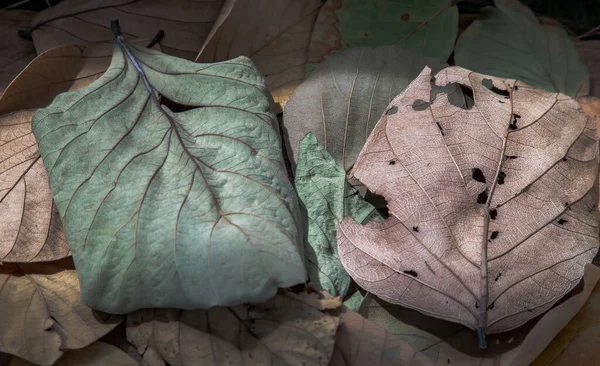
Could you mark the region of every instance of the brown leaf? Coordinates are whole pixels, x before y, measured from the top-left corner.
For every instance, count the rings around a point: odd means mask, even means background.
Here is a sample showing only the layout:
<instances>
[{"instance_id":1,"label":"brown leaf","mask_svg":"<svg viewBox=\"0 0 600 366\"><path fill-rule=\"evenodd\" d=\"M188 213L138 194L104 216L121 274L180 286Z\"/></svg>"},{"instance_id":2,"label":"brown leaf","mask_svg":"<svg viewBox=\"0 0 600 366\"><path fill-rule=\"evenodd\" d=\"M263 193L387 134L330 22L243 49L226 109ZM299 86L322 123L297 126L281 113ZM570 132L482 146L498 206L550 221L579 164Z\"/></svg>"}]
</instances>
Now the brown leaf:
<instances>
[{"instance_id":1,"label":"brown leaf","mask_svg":"<svg viewBox=\"0 0 600 366\"><path fill-rule=\"evenodd\" d=\"M403 340L438 364L446 364L466 366L529 366L543 350L544 352L533 365L545 365L556 354L543 349L550 343L554 344L560 337L553 339L565 326L574 315L576 320L580 315L576 315L582 306L590 307L595 298L589 296L600 277L600 268L591 264L586 264L583 290L573 295L540 317L530 321L525 325L511 331L488 336L488 348L484 350L477 349L477 339L475 333L461 325L434 318L428 317L413 310L387 303L368 294L359 312L366 318L385 329L390 333L401 336ZM593 322L590 322L588 327L593 329ZM575 330L571 327L571 333Z\"/></svg>"},{"instance_id":2,"label":"brown leaf","mask_svg":"<svg viewBox=\"0 0 600 366\"><path fill-rule=\"evenodd\" d=\"M18 29L28 27L35 14L34 12L22 10L13 10L9 11L0 11L0 95L6 87L36 55L33 43L18 36Z\"/></svg>"},{"instance_id":3,"label":"brown leaf","mask_svg":"<svg viewBox=\"0 0 600 366\"><path fill-rule=\"evenodd\" d=\"M155 0L91 0L87 1L73 0L65 0L39 13L33 20L33 38L38 54L55 47L66 44L75 44L104 41L112 43L114 37L110 29L110 20L119 19L123 34L126 39L142 38L151 39L162 29L165 34L160 43L164 53L188 59L194 59L198 49L209 33L221 9L222 0L204 0L200 1L180 0L165 1Z\"/></svg>"},{"instance_id":4,"label":"brown leaf","mask_svg":"<svg viewBox=\"0 0 600 366\"><path fill-rule=\"evenodd\" d=\"M96 312L81 302L79 281L75 270L64 270L64 264L46 263L40 264L0 265L0 337L0 351L9 353L40 365L51 365L67 350L79 349L85 347L98 339L115 327L123 318L116 316L110 316Z\"/></svg>"},{"instance_id":5,"label":"brown leaf","mask_svg":"<svg viewBox=\"0 0 600 366\"><path fill-rule=\"evenodd\" d=\"M576 41L575 44L578 51L585 64L589 68L591 75L590 95L596 96L600 96L600 40L589 40L587 41Z\"/></svg>"},{"instance_id":6,"label":"brown leaf","mask_svg":"<svg viewBox=\"0 0 600 366\"><path fill-rule=\"evenodd\" d=\"M52 366L109 366L135 366L139 364L123 351L112 345L101 342L95 342L90 345L81 349L67 352ZM25 360L16 357L15 356L7 366L32 366L33 364Z\"/></svg>"},{"instance_id":7,"label":"brown leaf","mask_svg":"<svg viewBox=\"0 0 600 366\"><path fill-rule=\"evenodd\" d=\"M64 232L57 209L53 201L46 171L39 153L36 141L31 129L31 123L35 110L25 110L8 114L0 117L0 226L2 230L0 237L0 262L35 262L56 260L70 255Z\"/></svg>"},{"instance_id":8,"label":"brown leaf","mask_svg":"<svg viewBox=\"0 0 600 366\"><path fill-rule=\"evenodd\" d=\"M399 337L391 334L364 318L360 314L349 311L344 311L338 328L333 356L328 366L347 366L380 365L400 366L413 365L434 365L427 357L418 352Z\"/></svg>"},{"instance_id":9,"label":"brown leaf","mask_svg":"<svg viewBox=\"0 0 600 366\"><path fill-rule=\"evenodd\" d=\"M219 18L196 59L197 62L212 62L228 60L238 56L249 56L266 79L267 85L275 100L283 106L296 87L304 78L308 47L314 23L322 4L321 0L307 0L303 1L291 0L227 0Z\"/></svg>"},{"instance_id":10,"label":"brown leaf","mask_svg":"<svg viewBox=\"0 0 600 366\"><path fill-rule=\"evenodd\" d=\"M594 185L598 172L596 122L584 114L576 101L564 95L535 90L520 82L481 75L458 67L449 67L435 75L436 85L459 83L473 90L475 105L469 110L450 105L445 94L438 94L434 101L430 100L430 71L427 67L388 107L361 151L352 173L371 191L385 197L391 217L383 222L373 222L363 226L346 217L339 226L338 241L342 263L360 286L387 301L412 308L426 314L492 333L508 331L543 313L578 283L583 274L584 265L590 262L597 252L599 217L596 209L597 189Z\"/></svg>"},{"instance_id":11,"label":"brown leaf","mask_svg":"<svg viewBox=\"0 0 600 366\"><path fill-rule=\"evenodd\" d=\"M335 334L339 319L321 312L328 304L314 306L313 295L298 295L284 291L264 303L231 307L214 307L209 310L150 309L137 311L128 315L127 337L144 355L144 361L148 364L160 364L162 359L172 365L267 365L274 364L297 365L327 365L333 349ZM306 302L309 297L312 305Z\"/></svg>"}]
</instances>

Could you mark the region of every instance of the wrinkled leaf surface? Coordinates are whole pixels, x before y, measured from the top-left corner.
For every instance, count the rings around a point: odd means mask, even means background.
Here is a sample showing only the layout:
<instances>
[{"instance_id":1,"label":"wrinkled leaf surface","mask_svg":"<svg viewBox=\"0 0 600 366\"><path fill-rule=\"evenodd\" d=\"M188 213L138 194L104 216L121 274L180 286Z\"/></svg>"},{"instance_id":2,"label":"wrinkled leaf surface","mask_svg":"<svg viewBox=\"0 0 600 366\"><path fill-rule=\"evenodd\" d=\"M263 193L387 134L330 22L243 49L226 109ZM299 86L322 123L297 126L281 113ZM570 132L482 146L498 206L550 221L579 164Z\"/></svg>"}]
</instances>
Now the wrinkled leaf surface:
<instances>
[{"instance_id":1,"label":"wrinkled leaf surface","mask_svg":"<svg viewBox=\"0 0 600 366\"><path fill-rule=\"evenodd\" d=\"M297 197L286 175L278 136L263 79L246 57L215 64L198 64L125 43L129 57L117 45L111 65L102 77L85 88L59 95L49 107L36 111L33 127L81 282L83 300L94 308L113 313L122 313L149 307L204 308L269 299L278 289L302 282L306 279L301 250ZM159 103L156 93L176 103L199 107L175 113Z\"/></svg>"}]
</instances>

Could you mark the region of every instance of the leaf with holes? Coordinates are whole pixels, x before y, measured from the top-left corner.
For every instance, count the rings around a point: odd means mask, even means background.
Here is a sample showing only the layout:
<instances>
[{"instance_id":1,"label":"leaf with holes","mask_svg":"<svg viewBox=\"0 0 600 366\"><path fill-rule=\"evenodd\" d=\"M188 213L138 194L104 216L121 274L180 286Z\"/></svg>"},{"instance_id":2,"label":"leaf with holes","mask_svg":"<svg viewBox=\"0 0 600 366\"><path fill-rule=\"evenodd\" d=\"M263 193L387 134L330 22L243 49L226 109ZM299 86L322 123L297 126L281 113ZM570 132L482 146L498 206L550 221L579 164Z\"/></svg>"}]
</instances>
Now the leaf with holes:
<instances>
[{"instance_id":1,"label":"leaf with holes","mask_svg":"<svg viewBox=\"0 0 600 366\"><path fill-rule=\"evenodd\" d=\"M31 129L31 123L35 110L25 110L0 116L0 262L40 262L57 260L70 255L64 232L56 206L53 201L47 175Z\"/></svg>"},{"instance_id":2,"label":"leaf with holes","mask_svg":"<svg viewBox=\"0 0 600 366\"><path fill-rule=\"evenodd\" d=\"M326 309L335 309L341 306L339 299L324 298L320 299L314 294L283 291L264 303L231 307L215 307L208 310L143 309L128 315L127 339L140 350L146 363L156 359L155 364L167 363L173 365L294 365L298 366L315 365L327 365L333 351L336 332L340 319L325 313Z\"/></svg>"},{"instance_id":3,"label":"leaf with holes","mask_svg":"<svg viewBox=\"0 0 600 366\"><path fill-rule=\"evenodd\" d=\"M336 239L338 222L345 216L351 216L361 223L373 218L379 217L375 207L360 197L357 191L349 185L346 179L346 173L321 146L314 135L309 133L301 142L299 161L295 176L295 184L300 200L307 209L308 221L308 240L306 249L307 267L310 280L319 290L325 290L335 296L345 296L351 283L350 277L343 268L339 259Z\"/></svg>"},{"instance_id":4,"label":"leaf with holes","mask_svg":"<svg viewBox=\"0 0 600 366\"><path fill-rule=\"evenodd\" d=\"M85 88L57 96L51 105L36 112L32 125L81 282L83 300L94 308L113 313L123 313L150 307L201 308L267 300L279 288L302 283L306 278L301 243L301 225L296 194L286 175L274 116L269 111L270 99L262 78L249 59L242 57L222 63L198 64L126 43L120 35L117 40L111 65L103 76ZM183 111L174 113L161 101Z\"/></svg>"},{"instance_id":5,"label":"leaf with holes","mask_svg":"<svg viewBox=\"0 0 600 366\"><path fill-rule=\"evenodd\" d=\"M559 92L575 97L588 94L590 85L588 69L583 63L574 44L569 37L565 30L554 25L541 24L533 12L517 0L495 0L496 7L487 7L482 10L481 18L473 22L458 39L455 50L455 64L479 72L503 78L516 78L534 87L551 92Z\"/></svg>"},{"instance_id":6,"label":"leaf with holes","mask_svg":"<svg viewBox=\"0 0 600 366\"><path fill-rule=\"evenodd\" d=\"M458 67L449 67L435 75L436 85L458 83L472 89L475 103L470 110L450 105L446 94L439 94L431 102L430 71L427 67L390 105L370 136L351 173L372 191L386 197L391 216L386 221L363 226L346 217L338 228L339 253L344 267L359 285L385 300L421 311L425 314L463 324L478 331L484 347L484 331L495 333L513 329L547 310L578 283L583 274L584 265L592 260L597 250L599 218L597 209L597 150L596 121L584 114L576 101L562 94L549 93L534 89L520 82L481 75Z\"/></svg>"}]
</instances>

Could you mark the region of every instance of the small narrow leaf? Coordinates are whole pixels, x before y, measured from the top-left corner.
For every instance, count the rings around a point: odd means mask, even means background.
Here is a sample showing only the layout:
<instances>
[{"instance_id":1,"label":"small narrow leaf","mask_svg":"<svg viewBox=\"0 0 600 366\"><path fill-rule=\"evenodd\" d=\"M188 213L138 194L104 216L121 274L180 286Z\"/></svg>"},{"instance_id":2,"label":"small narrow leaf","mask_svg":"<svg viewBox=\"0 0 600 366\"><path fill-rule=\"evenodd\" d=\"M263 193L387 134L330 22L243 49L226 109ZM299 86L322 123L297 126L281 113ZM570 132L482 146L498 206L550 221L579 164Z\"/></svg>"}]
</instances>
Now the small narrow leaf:
<instances>
[{"instance_id":1,"label":"small narrow leaf","mask_svg":"<svg viewBox=\"0 0 600 366\"><path fill-rule=\"evenodd\" d=\"M150 307L204 308L267 300L280 288L305 282L297 198L286 174L274 117L270 112L270 99L262 78L249 59L243 57L217 64L198 64L127 43L119 35L110 67L102 77L85 88L59 95L49 107L36 111L33 128L78 271L84 301L94 308L113 313L123 313ZM157 93L165 100L197 108L175 113L160 103Z\"/></svg>"},{"instance_id":2,"label":"small narrow leaf","mask_svg":"<svg viewBox=\"0 0 600 366\"><path fill-rule=\"evenodd\" d=\"M348 184L345 171L337 165L331 156L318 142L314 135L309 133L301 142L300 146L299 161L295 177L295 184L301 201L307 209L308 217L308 245L305 250L307 259L308 274L311 281L319 290L323 289L335 296L344 296L349 288L351 281L350 277L343 268L338 257L336 236L338 223L345 216L353 216L357 221L362 222L377 212L374 207L359 196L357 191Z\"/></svg>"}]
</instances>

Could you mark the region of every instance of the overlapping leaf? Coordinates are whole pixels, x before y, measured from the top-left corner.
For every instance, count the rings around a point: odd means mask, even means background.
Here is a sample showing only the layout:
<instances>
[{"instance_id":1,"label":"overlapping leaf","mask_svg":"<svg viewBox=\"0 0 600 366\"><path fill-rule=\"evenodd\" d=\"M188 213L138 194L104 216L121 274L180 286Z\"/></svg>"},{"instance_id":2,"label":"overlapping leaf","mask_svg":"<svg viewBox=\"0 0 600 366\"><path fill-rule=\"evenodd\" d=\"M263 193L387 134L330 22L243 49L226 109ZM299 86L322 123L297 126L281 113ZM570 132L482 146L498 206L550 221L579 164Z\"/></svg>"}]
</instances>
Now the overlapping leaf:
<instances>
[{"instance_id":1,"label":"overlapping leaf","mask_svg":"<svg viewBox=\"0 0 600 366\"><path fill-rule=\"evenodd\" d=\"M125 43L116 48L111 65L102 77L85 88L58 96L50 106L37 111L33 123L34 131L82 284L82 295L85 302L97 309L116 314L149 307L204 308L267 300L280 287L288 287L306 279L301 246L297 197L286 175L274 117L269 111L270 103L263 79L246 57L215 64L197 64ZM200 107L176 113L159 104L158 94L176 103Z\"/></svg>"},{"instance_id":2,"label":"overlapping leaf","mask_svg":"<svg viewBox=\"0 0 600 366\"><path fill-rule=\"evenodd\" d=\"M488 350L479 350L476 346L476 335L468 329L458 324L425 316L413 310L389 303L368 295L359 311L361 315L395 335L399 336L406 342L438 364L455 364L467 366L490 366L547 365L549 360L564 348L558 348L567 337L571 341L577 324L583 324L576 319L586 318L590 320L594 318L593 309L598 300L594 296L598 291L597 283L600 278L600 268L591 264L586 264L583 291L578 292L560 304L554 307L540 318L509 332L490 335L488 341ZM565 331L561 331L573 316L576 316L569 324ZM576 315L583 306L585 315ZM584 325L591 329L591 321ZM550 342L551 348L544 350ZM596 285L596 292L592 291ZM553 339L558 334L557 339Z\"/></svg>"},{"instance_id":3,"label":"overlapping leaf","mask_svg":"<svg viewBox=\"0 0 600 366\"><path fill-rule=\"evenodd\" d=\"M359 285L387 301L412 308L429 315L464 324L471 329L486 328L489 333L508 331L544 312L576 285L582 276L584 265L592 260L598 249L597 189L593 186L598 174L596 121L584 115L576 101L562 94L545 93L518 82L480 75L458 67L444 69L435 76L436 84L459 83L473 89L475 105L468 110L450 105L445 94L438 94L434 102L430 100L430 73L427 68L389 106L369 138L351 173L371 190L386 197L391 217L382 223L359 224L350 218L344 219L338 229L339 254L345 268Z\"/></svg>"},{"instance_id":4,"label":"overlapping leaf","mask_svg":"<svg viewBox=\"0 0 600 366\"><path fill-rule=\"evenodd\" d=\"M496 8L489 7L482 9L482 17L472 23L458 39L454 57L456 65L478 72L504 78L515 78L533 87L552 92L560 92L573 97L587 95L589 91L589 71L582 62L577 50L564 29L549 24L541 24L531 10L517 0L495 0Z\"/></svg>"},{"instance_id":5,"label":"overlapping leaf","mask_svg":"<svg viewBox=\"0 0 600 366\"><path fill-rule=\"evenodd\" d=\"M437 71L444 67L444 64L434 59L419 56L399 46L389 46L372 49L366 48L351 49L342 53L331 56L310 75L308 79L297 88L286 106L284 113L284 125L290 144L288 151L293 153L293 162L297 162L299 142L308 132L312 132L324 147L345 170L350 169L371 131L389 103L409 82L415 78L426 65Z\"/></svg>"},{"instance_id":6,"label":"overlapping leaf","mask_svg":"<svg viewBox=\"0 0 600 366\"><path fill-rule=\"evenodd\" d=\"M229 0L223 5L223 10L212 31L202 48L196 60L200 62L224 61L239 56L246 56L251 58L259 70L265 77L267 85L275 100L284 106L289 96L304 78L308 47L315 20L322 4L321 0Z\"/></svg>"},{"instance_id":7,"label":"overlapping leaf","mask_svg":"<svg viewBox=\"0 0 600 366\"><path fill-rule=\"evenodd\" d=\"M342 49L368 46L373 47L389 45L400 45L420 55L434 58L445 62L452 52L458 32L458 9L452 0L397 0L375 1L368 2L359 0L329 0L322 9L316 22L309 50L309 63L320 63L331 53Z\"/></svg>"},{"instance_id":8,"label":"overlapping leaf","mask_svg":"<svg viewBox=\"0 0 600 366\"><path fill-rule=\"evenodd\" d=\"M346 173L333 159L316 140L315 136L309 133L301 142L299 161L295 176L295 184L300 200L307 209L308 221L308 244L305 250L309 277L313 285L320 290L325 290L335 296L345 296L351 283L351 278L343 268L339 259L336 240L338 223L345 216L351 216L361 223L378 214L373 206L360 197L357 191L349 185L346 179Z\"/></svg>"},{"instance_id":9,"label":"overlapping leaf","mask_svg":"<svg viewBox=\"0 0 600 366\"><path fill-rule=\"evenodd\" d=\"M144 38L151 39L162 29L166 35L161 41L162 50L166 53L191 60L195 57L199 48L210 32L222 6L222 0L202 0L198 1L176 0L167 1L153 0L93 0L87 1L65 0L37 14L32 24L34 42L38 54L61 45L105 41L111 43L113 36L109 25L112 20L120 19L126 39Z\"/></svg>"},{"instance_id":10,"label":"overlapping leaf","mask_svg":"<svg viewBox=\"0 0 600 366\"><path fill-rule=\"evenodd\" d=\"M315 294L302 293L297 295L289 292L282 292L266 302L253 305L243 305L230 308L222 307L215 307L205 311L199 310L155 309L138 311L128 315L127 339L143 352L145 363L165 361L172 365L280 365L327 365L332 354L339 318L325 314L323 310L331 307L331 299L317 299ZM339 300L332 306L340 307Z\"/></svg>"},{"instance_id":11,"label":"overlapping leaf","mask_svg":"<svg viewBox=\"0 0 600 366\"><path fill-rule=\"evenodd\" d=\"M18 29L21 27L27 27L35 14L34 12L21 10L14 10L10 11L0 11L0 33L2 36L2 41L0 44L0 96L6 87L35 56L35 50L31 42L18 36Z\"/></svg>"},{"instance_id":12,"label":"overlapping leaf","mask_svg":"<svg viewBox=\"0 0 600 366\"><path fill-rule=\"evenodd\" d=\"M56 207L53 202L47 174L39 154L36 142L31 129L31 121L35 110L24 110L8 114L0 117L0 262L35 262L56 260L68 256L70 253Z\"/></svg>"},{"instance_id":13,"label":"overlapping leaf","mask_svg":"<svg viewBox=\"0 0 600 366\"><path fill-rule=\"evenodd\" d=\"M9 353L39 365L51 365L67 350L79 349L87 346L101 337L115 327L122 319L117 316L108 316L97 313L81 302L79 282L71 262L56 262L40 264L0 265L0 338L0 351Z\"/></svg>"}]
</instances>

